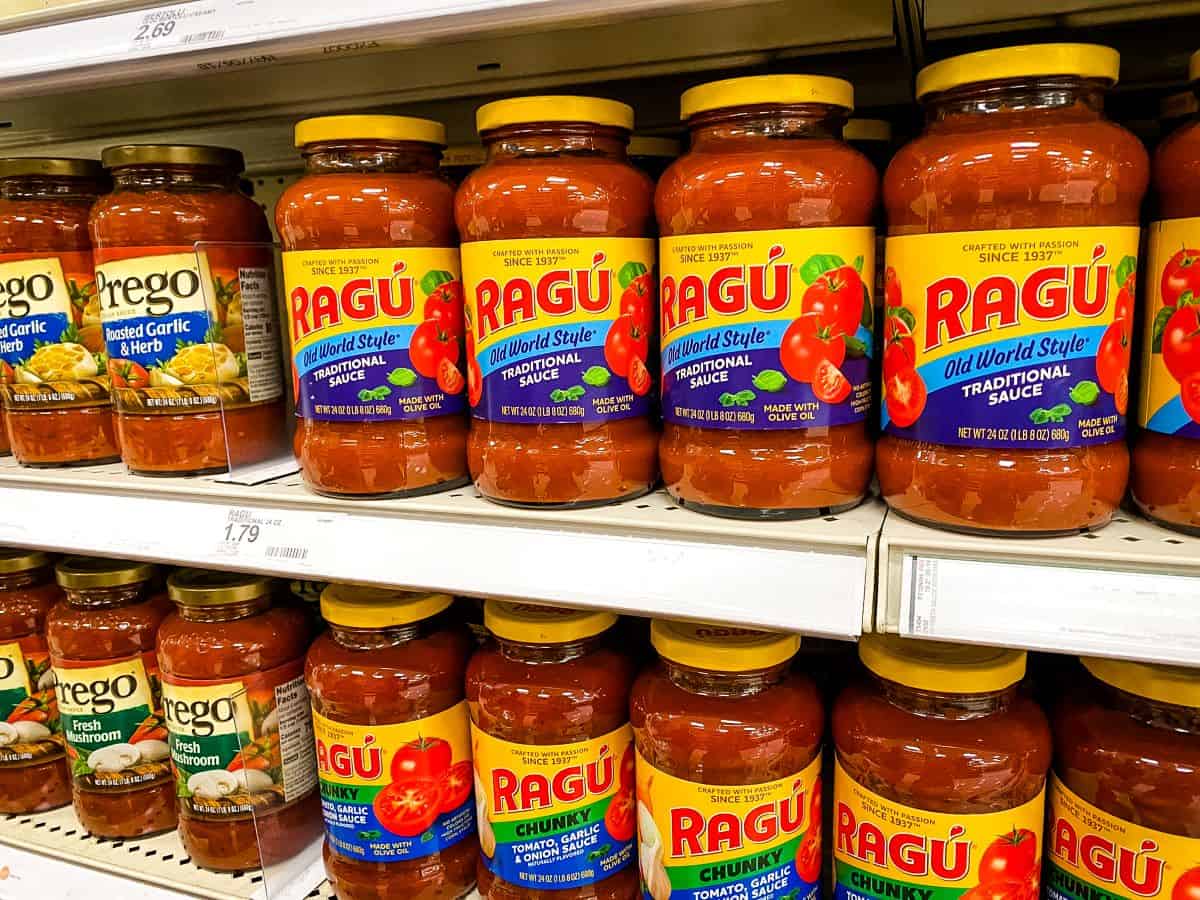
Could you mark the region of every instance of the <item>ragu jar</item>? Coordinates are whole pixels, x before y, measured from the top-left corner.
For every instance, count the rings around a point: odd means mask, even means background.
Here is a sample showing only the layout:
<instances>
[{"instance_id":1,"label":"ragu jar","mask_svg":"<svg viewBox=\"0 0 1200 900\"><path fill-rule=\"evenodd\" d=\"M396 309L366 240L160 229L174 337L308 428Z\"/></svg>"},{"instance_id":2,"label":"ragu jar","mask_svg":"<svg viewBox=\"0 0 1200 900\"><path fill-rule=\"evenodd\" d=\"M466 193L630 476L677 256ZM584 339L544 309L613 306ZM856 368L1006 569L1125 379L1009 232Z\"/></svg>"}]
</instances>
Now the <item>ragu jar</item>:
<instances>
[{"instance_id":1,"label":"ragu jar","mask_svg":"<svg viewBox=\"0 0 1200 900\"><path fill-rule=\"evenodd\" d=\"M1200 119L1194 115L1159 146L1153 162L1153 179L1159 219L1149 225L1148 270L1145 285L1139 424L1132 451L1131 492L1141 511L1163 525L1200 535ZM1191 57L1189 76L1195 87L1200 85L1200 50Z\"/></svg>"},{"instance_id":2,"label":"ragu jar","mask_svg":"<svg viewBox=\"0 0 1200 900\"><path fill-rule=\"evenodd\" d=\"M281 451L286 440L271 234L262 209L236 187L244 164L241 153L227 148L180 145L125 145L105 149L101 159L113 176L114 188L94 205L89 225L94 251L97 293L109 363L122 457L132 473L161 476L211 473L264 460Z\"/></svg>"},{"instance_id":3,"label":"ragu jar","mask_svg":"<svg viewBox=\"0 0 1200 900\"><path fill-rule=\"evenodd\" d=\"M439 167L440 174L453 185L457 186L473 171L486 161L486 152L482 145L476 144L451 145L443 151Z\"/></svg>"},{"instance_id":4,"label":"ragu jar","mask_svg":"<svg viewBox=\"0 0 1200 900\"><path fill-rule=\"evenodd\" d=\"M438 175L438 161L445 138L440 122L397 116L336 116L300 121L295 132L305 160L305 175L286 190L276 207L276 225L281 238L298 423L293 445L307 484L319 493L355 497L416 495L467 484L467 405L462 353L464 315L451 185Z\"/></svg>"},{"instance_id":5,"label":"ragu jar","mask_svg":"<svg viewBox=\"0 0 1200 900\"><path fill-rule=\"evenodd\" d=\"M109 393L109 375L95 286L88 223L89 210L107 182L102 166L94 160L54 158L0 158L0 348L0 449L11 449L19 463L32 466L82 465L110 462L120 459Z\"/></svg>"},{"instance_id":6,"label":"ragu jar","mask_svg":"<svg viewBox=\"0 0 1200 900\"><path fill-rule=\"evenodd\" d=\"M63 806L71 801L71 781L65 758L63 737L54 679L45 638L45 620L50 608L62 598L62 591L55 582L50 558L45 553L20 549L0 548L0 813L9 814L39 812Z\"/></svg>"},{"instance_id":7,"label":"ragu jar","mask_svg":"<svg viewBox=\"0 0 1200 900\"><path fill-rule=\"evenodd\" d=\"M596 98L558 96L522 98L492 102L478 109L477 124L488 153L487 163L467 177L456 194L456 218L461 238L467 325L467 386L473 414L467 459L477 488L487 499L518 506L560 507L601 505L648 492L657 476L653 391L656 365L649 359L657 321L654 281L652 182L630 164L625 153L634 114L626 104Z\"/></svg>"},{"instance_id":8,"label":"ragu jar","mask_svg":"<svg viewBox=\"0 0 1200 900\"><path fill-rule=\"evenodd\" d=\"M74 806L80 825L96 837L127 838L162 832L176 827L176 783L172 775L167 727L164 719L155 644L159 626L170 610L170 601L154 587L157 576L154 566L129 561L71 557L56 564L56 578L67 594L47 616L46 635L57 684L56 691L71 774Z\"/></svg>"},{"instance_id":9,"label":"ragu jar","mask_svg":"<svg viewBox=\"0 0 1200 900\"><path fill-rule=\"evenodd\" d=\"M326 871L338 900L399 900L464 897L475 884L478 847L469 719L463 688L465 670L474 642L455 614L450 595L334 584L323 591L320 608L330 627L308 652L306 675L312 702L326 836L324 851Z\"/></svg>"},{"instance_id":10,"label":"ragu jar","mask_svg":"<svg viewBox=\"0 0 1200 900\"><path fill-rule=\"evenodd\" d=\"M615 614L488 600L484 622L495 638L472 656L466 675L466 696L470 707L480 848L479 895L488 900L633 900L640 896L635 844L636 818L633 733L629 723L629 698L635 672L633 659L616 649ZM537 853L527 848L533 838L539 843Z\"/></svg>"},{"instance_id":11,"label":"ragu jar","mask_svg":"<svg viewBox=\"0 0 1200 900\"><path fill-rule=\"evenodd\" d=\"M892 900L901 896L934 896L948 900L1038 900L1043 841L1046 783L1052 752L1049 727L1041 710L1019 687L1027 666L1025 652L865 634L858 646L866 677L844 689L833 707L832 734L836 750L832 827L836 899Z\"/></svg>"},{"instance_id":12,"label":"ragu jar","mask_svg":"<svg viewBox=\"0 0 1200 900\"><path fill-rule=\"evenodd\" d=\"M766 633L737 627L655 620L650 631L661 661L638 677L631 698L631 719L637 746L636 772L640 868L645 897L654 900L700 900L707 897L819 897L822 861L821 743L825 716L820 695L809 677L789 670L801 640L795 635Z\"/></svg>"},{"instance_id":13,"label":"ragu jar","mask_svg":"<svg viewBox=\"0 0 1200 900\"><path fill-rule=\"evenodd\" d=\"M1196 669L1085 657L1085 681L1072 686L1059 703L1054 720L1055 760L1048 801L1046 896L1051 900L1087 897L1103 897L1185 900L1200 888L1200 674Z\"/></svg>"},{"instance_id":14,"label":"ragu jar","mask_svg":"<svg viewBox=\"0 0 1200 900\"><path fill-rule=\"evenodd\" d=\"M871 162L841 139L841 128L853 106L853 88L847 81L819 76L772 75L725 80L697 86L683 94L680 111L691 132L690 149L660 178L655 199L660 237L664 433L659 454L665 486L681 505L711 514L749 518L799 518L844 510L862 501L870 481L873 449L866 419L871 407L872 302L875 238L872 222L879 180Z\"/></svg>"},{"instance_id":15,"label":"ragu jar","mask_svg":"<svg viewBox=\"0 0 1200 900\"><path fill-rule=\"evenodd\" d=\"M630 162L656 181L674 160L679 157L681 150L680 141L674 138L645 135L635 135L630 139L627 152Z\"/></svg>"},{"instance_id":16,"label":"ragu jar","mask_svg":"<svg viewBox=\"0 0 1200 900\"><path fill-rule=\"evenodd\" d=\"M272 605L272 583L267 577L181 568L168 577L168 594L177 607L160 625L157 643L163 706L178 800L180 840L194 863L204 868L235 871L255 868L290 858L319 833L313 826L319 810L315 758L310 742L311 714L303 680L304 657L311 635L308 618L300 608Z\"/></svg>"},{"instance_id":17,"label":"ragu jar","mask_svg":"<svg viewBox=\"0 0 1200 900\"><path fill-rule=\"evenodd\" d=\"M970 533L1063 534L1106 524L1124 495L1130 459L1124 442L1139 234L1139 207L1149 178L1146 152L1133 134L1103 117L1104 93L1117 81L1119 56L1110 48L1081 44L1046 44L982 51L938 62L920 71L916 89L926 108L926 130L894 156L883 183L889 230L886 251L882 425L876 465L881 492L893 511L923 522Z\"/></svg>"}]
</instances>

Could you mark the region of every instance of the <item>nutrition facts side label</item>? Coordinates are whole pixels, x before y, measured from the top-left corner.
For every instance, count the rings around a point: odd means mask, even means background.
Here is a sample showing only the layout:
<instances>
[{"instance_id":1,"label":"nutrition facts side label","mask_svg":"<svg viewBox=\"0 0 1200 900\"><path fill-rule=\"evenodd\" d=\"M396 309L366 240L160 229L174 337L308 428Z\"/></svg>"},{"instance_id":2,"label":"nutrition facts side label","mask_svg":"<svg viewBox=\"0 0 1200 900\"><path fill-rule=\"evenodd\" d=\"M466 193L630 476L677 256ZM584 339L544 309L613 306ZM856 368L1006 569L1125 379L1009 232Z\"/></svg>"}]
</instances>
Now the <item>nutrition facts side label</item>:
<instances>
[{"instance_id":1,"label":"nutrition facts side label","mask_svg":"<svg viewBox=\"0 0 1200 900\"><path fill-rule=\"evenodd\" d=\"M314 749L315 743L309 694L302 676L278 685L274 689L279 728L279 736L285 800L290 801L304 796L316 787L317 781L316 759Z\"/></svg>"},{"instance_id":2,"label":"nutrition facts side label","mask_svg":"<svg viewBox=\"0 0 1200 900\"><path fill-rule=\"evenodd\" d=\"M250 397L252 402L269 401L281 396L283 378L279 351L280 337L275 318L275 299L272 274L269 269L260 267L240 267L238 273L242 310L242 319Z\"/></svg>"}]
</instances>

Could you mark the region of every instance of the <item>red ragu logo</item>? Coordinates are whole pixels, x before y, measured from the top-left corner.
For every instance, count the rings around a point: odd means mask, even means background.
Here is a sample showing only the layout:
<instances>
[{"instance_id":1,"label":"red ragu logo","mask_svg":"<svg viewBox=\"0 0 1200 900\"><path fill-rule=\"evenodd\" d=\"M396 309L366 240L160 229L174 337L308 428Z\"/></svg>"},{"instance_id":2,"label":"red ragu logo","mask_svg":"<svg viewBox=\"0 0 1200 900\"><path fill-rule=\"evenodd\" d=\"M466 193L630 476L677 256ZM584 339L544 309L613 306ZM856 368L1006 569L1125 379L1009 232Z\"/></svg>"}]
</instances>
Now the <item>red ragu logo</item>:
<instances>
[{"instance_id":1,"label":"red ragu logo","mask_svg":"<svg viewBox=\"0 0 1200 900\"><path fill-rule=\"evenodd\" d=\"M606 253L596 252L590 268L558 268L546 272L535 281L515 274L503 281L491 277L481 280L475 289L477 337L481 338L519 323L537 318L539 312L551 316L566 316L580 309L590 313L604 312L612 303L614 271L605 265Z\"/></svg>"},{"instance_id":2,"label":"red ragu logo","mask_svg":"<svg viewBox=\"0 0 1200 900\"><path fill-rule=\"evenodd\" d=\"M837 805L835 830L837 850L851 857L884 869L893 869L906 875L915 876L932 875L947 881L959 881L970 873L971 851L969 839L964 839L965 827L954 825L945 839L906 832L900 832L888 835L873 822L858 822L850 806L840 801Z\"/></svg>"},{"instance_id":3,"label":"red ragu logo","mask_svg":"<svg viewBox=\"0 0 1200 900\"><path fill-rule=\"evenodd\" d=\"M322 284L310 290L303 286L297 286L290 292L290 308L295 338L303 338L315 331L340 325L344 320L369 321L382 315L397 318L407 317L415 308L413 278L404 274L406 264L401 261L395 264L391 278L356 278L348 280L339 288L330 283Z\"/></svg>"},{"instance_id":4,"label":"red ragu logo","mask_svg":"<svg viewBox=\"0 0 1200 900\"><path fill-rule=\"evenodd\" d=\"M602 796L612 788L615 780L615 767L613 757L608 747L603 746L596 760L561 768L552 774L530 772L520 776L507 768L493 768L492 781L497 813L519 812L547 808L557 804L569 804L578 802L590 796Z\"/></svg>"},{"instance_id":5,"label":"red ragu logo","mask_svg":"<svg viewBox=\"0 0 1200 900\"><path fill-rule=\"evenodd\" d=\"M707 819L701 811L686 807L670 809L670 844L672 857L700 856L728 851L738 851L749 845L769 843L781 835L792 835L806 828L807 792L800 789L787 798L761 804L754 807L741 816L732 812L717 812Z\"/></svg>"},{"instance_id":6,"label":"red ragu logo","mask_svg":"<svg viewBox=\"0 0 1200 900\"><path fill-rule=\"evenodd\" d=\"M1041 268L1031 273L1020 283L1007 275L995 274L984 277L975 286L962 276L945 276L928 285L925 291L925 350L993 329L1019 325L1022 314L1036 320L1047 321L1064 318L1073 310L1086 317L1100 316L1108 306L1110 265L1098 264L1107 252L1104 244L1094 246L1091 265L1054 265Z\"/></svg>"},{"instance_id":7,"label":"red ragu logo","mask_svg":"<svg viewBox=\"0 0 1200 900\"><path fill-rule=\"evenodd\" d=\"M692 321L706 320L710 311L723 316L737 315L752 307L766 313L776 312L786 307L790 299L791 277L791 264L779 262L785 252L782 246L774 245L769 249L766 264L725 266L714 272L706 279L696 274L687 274L677 281L672 275L663 275L660 290L663 334L667 333Z\"/></svg>"},{"instance_id":8,"label":"red ragu logo","mask_svg":"<svg viewBox=\"0 0 1200 900\"><path fill-rule=\"evenodd\" d=\"M363 745L359 746L336 742L327 745L321 738L316 739L316 748L319 771L345 778L356 777L365 780L374 780L383 776L383 762L382 749L373 745L376 739L372 734L366 734L363 740Z\"/></svg>"},{"instance_id":9,"label":"red ragu logo","mask_svg":"<svg viewBox=\"0 0 1200 900\"><path fill-rule=\"evenodd\" d=\"M1073 823L1059 816L1053 823L1053 841L1050 852L1056 859L1076 869L1081 868L1099 881L1110 884L1118 884L1124 889L1118 892L1145 897L1155 896L1162 891L1165 860L1151 854L1159 850L1158 844L1151 840L1144 840L1137 849L1118 846L1113 841L1093 833L1077 834Z\"/></svg>"}]
</instances>

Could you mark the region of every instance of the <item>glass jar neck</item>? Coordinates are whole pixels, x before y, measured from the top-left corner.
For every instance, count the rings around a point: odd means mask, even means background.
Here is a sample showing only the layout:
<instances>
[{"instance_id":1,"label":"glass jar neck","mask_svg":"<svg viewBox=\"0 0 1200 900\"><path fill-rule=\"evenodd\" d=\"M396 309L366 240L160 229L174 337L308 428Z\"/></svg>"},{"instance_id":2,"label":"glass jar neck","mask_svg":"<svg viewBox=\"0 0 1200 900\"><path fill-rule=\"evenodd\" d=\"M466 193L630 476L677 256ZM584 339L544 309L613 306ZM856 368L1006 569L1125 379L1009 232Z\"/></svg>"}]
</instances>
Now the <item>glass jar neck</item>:
<instances>
[{"instance_id":1,"label":"glass jar neck","mask_svg":"<svg viewBox=\"0 0 1200 900\"><path fill-rule=\"evenodd\" d=\"M87 178L36 176L6 178L0 181L0 197L10 200L77 200L91 203L102 193L103 188L99 181Z\"/></svg>"},{"instance_id":2,"label":"glass jar neck","mask_svg":"<svg viewBox=\"0 0 1200 900\"><path fill-rule=\"evenodd\" d=\"M1200 734L1200 709L1158 701L1125 691L1102 682L1097 681L1107 696L1110 703L1136 721L1146 726L1162 730L1188 734Z\"/></svg>"},{"instance_id":3,"label":"glass jar neck","mask_svg":"<svg viewBox=\"0 0 1200 900\"><path fill-rule=\"evenodd\" d=\"M149 599L150 582L137 582L111 587L81 589L65 588L68 602L72 607L84 610L109 609L133 605Z\"/></svg>"},{"instance_id":4,"label":"glass jar neck","mask_svg":"<svg viewBox=\"0 0 1200 900\"><path fill-rule=\"evenodd\" d=\"M270 608L271 602L270 594L240 602L215 605L193 606L177 604L177 609L181 618L195 622L228 622L260 614Z\"/></svg>"},{"instance_id":5,"label":"glass jar neck","mask_svg":"<svg viewBox=\"0 0 1200 900\"><path fill-rule=\"evenodd\" d=\"M627 159L628 132L620 128L580 123L522 123L502 127L483 133L482 138L488 160L562 156L567 155L608 158L623 161Z\"/></svg>"},{"instance_id":6,"label":"glass jar neck","mask_svg":"<svg viewBox=\"0 0 1200 900\"><path fill-rule=\"evenodd\" d=\"M691 134L690 147L692 151L712 150L718 152L767 140L796 139L840 140L848 114L845 109L825 104L795 104L797 105L743 106L706 111L689 117L688 126Z\"/></svg>"},{"instance_id":7,"label":"glass jar neck","mask_svg":"<svg viewBox=\"0 0 1200 900\"><path fill-rule=\"evenodd\" d=\"M186 192L209 191L235 191L237 186L238 174L227 169L211 166L171 165L166 164L156 165L147 164L119 168L113 171L114 186L117 191L141 191L156 190Z\"/></svg>"},{"instance_id":8,"label":"glass jar neck","mask_svg":"<svg viewBox=\"0 0 1200 900\"><path fill-rule=\"evenodd\" d=\"M47 566L15 572L0 574L0 591L10 591L40 586L50 583L52 579L51 571Z\"/></svg>"},{"instance_id":9,"label":"glass jar neck","mask_svg":"<svg viewBox=\"0 0 1200 900\"><path fill-rule=\"evenodd\" d=\"M444 613L430 618L411 623L380 628L355 627L330 623L330 635L337 644L347 649L356 650L376 650L400 646L409 642L426 637L434 631L446 625L446 617Z\"/></svg>"},{"instance_id":10,"label":"glass jar neck","mask_svg":"<svg viewBox=\"0 0 1200 900\"><path fill-rule=\"evenodd\" d=\"M790 661L770 668L738 672L720 672L698 669L683 665L662 657L662 663L669 680L680 689L696 695L720 697L744 697L756 695L783 681L789 669Z\"/></svg>"},{"instance_id":11,"label":"glass jar neck","mask_svg":"<svg viewBox=\"0 0 1200 900\"><path fill-rule=\"evenodd\" d=\"M501 638L497 638L501 654L506 658L513 661L531 665L554 664L566 663L583 657L601 647L605 637L604 634L565 643L539 644L511 641Z\"/></svg>"},{"instance_id":12,"label":"glass jar neck","mask_svg":"<svg viewBox=\"0 0 1200 900\"><path fill-rule=\"evenodd\" d=\"M442 149L435 145L417 142L362 140L355 141L319 142L305 145L303 152L306 174L367 173L416 173L437 174Z\"/></svg>"},{"instance_id":13,"label":"glass jar neck","mask_svg":"<svg viewBox=\"0 0 1200 900\"><path fill-rule=\"evenodd\" d=\"M868 673L888 702L901 709L922 717L949 720L971 720L1001 712L1010 706L1016 694L1016 685L999 691L969 694L924 690L893 682Z\"/></svg>"},{"instance_id":14,"label":"glass jar neck","mask_svg":"<svg viewBox=\"0 0 1200 900\"><path fill-rule=\"evenodd\" d=\"M1055 76L974 83L960 86L932 96L925 101L926 117L929 129L952 128L963 123L964 117L987 115L997 128L1002 126L1005 119L1026 119L1067 118L1080 121L1099 120L1104 116L1104 96L1109 84L1101 80L1062 76ZM979 128L978 120L973 118L964 127Z\"/></svg>"}]
</instances>

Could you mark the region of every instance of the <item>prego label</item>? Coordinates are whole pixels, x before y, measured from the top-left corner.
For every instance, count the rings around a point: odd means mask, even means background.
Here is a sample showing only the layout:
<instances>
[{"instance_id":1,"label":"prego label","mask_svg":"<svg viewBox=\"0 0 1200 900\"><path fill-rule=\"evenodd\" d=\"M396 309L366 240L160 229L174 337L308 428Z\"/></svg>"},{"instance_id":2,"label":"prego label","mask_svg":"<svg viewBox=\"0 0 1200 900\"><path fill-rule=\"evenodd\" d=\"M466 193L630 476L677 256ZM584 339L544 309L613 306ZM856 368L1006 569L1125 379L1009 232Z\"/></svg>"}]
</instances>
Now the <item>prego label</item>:
<instances>
[{"instance_id":1,"label":"prego label","mask_svg":"<svg viewBox=\"0 0 1200 900\"><path fill-rule=\"evenodd\" d=\"M14 641L0 643L0 766L20 766L49 761L61 757L64 751L61 721L55 691L55 681L44 637L31 633Z\"/></svg>"},{"instance_id":2,"label":"prego label","mask_svg":"<svg viewBox=\"0 0 1200 900\"><path fill-rule=\"evenodd\" d=\"M1191 439L1200 439L1200 217L1156 221L1149 226L1147 289L1150 297L1145 318L1139 422L1146 429Z\"/></svg>"}]
</instances>

